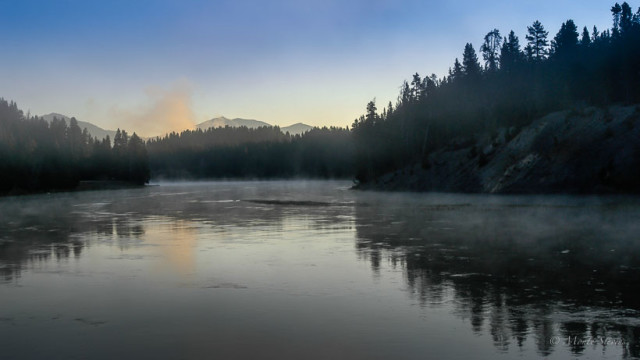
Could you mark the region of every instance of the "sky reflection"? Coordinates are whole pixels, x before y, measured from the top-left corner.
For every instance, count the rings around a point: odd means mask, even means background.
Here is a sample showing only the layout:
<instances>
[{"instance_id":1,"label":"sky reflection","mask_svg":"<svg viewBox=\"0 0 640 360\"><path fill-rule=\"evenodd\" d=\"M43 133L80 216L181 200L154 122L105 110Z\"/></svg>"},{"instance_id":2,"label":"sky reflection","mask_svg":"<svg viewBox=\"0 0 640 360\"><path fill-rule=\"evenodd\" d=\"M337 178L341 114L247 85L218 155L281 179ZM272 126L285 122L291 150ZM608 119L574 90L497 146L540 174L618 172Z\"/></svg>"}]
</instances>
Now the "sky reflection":
<instances>
[{"instance_id":1,"label":"sky reflection","mask_svg":"<svg viewBox=\"0 0 640 360\"><path fill-rule=\"evenodd\" d=\"M402 358L458 358L473 353L475 358L589 357L639 358L640 310L634 287L640 270L636 240L640 207L635 199L595 198L528 198L434 194L417 196L351 192L340 182L230 183L172 184L144 189L44 195L0 199L0 213L6 221L0 230L0 288L4 305L0 311L0 338L8 345L5 353L27 359L58 353L60 358L89 353L104 358L143 353L165 358L213 354L232 357L268 354L289 359L312 353L313 357L382 358L403 354ZM74 348L61 340L75 337L82 344ZM33 337L39 339L39 347L26 346Z\"/></svg>"}]
</instances>

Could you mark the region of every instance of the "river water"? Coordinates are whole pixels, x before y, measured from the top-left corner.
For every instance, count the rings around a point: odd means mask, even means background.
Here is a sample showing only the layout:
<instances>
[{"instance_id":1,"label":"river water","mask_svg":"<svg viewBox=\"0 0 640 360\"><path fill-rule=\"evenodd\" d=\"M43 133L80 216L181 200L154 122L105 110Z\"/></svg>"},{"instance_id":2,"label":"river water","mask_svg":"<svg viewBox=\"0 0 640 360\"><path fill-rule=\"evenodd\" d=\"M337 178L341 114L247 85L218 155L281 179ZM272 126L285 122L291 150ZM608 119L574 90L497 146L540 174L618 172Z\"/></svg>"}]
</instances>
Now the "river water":
<instances>
[{"instance_id":1,"label":"river water","mask_svg":"<svg viewBox=\"0 0 640 360\"><path fill-rule=\"evenodd\" d=\"M606 359L640 358L640 198L619 196L504 196L437 194L398 194L351 191L349 182L307 181L170 183L136 189L49 194L0 198L0 359L235 359L498 359L503 358Z\"/></svg>"}]
</instances>

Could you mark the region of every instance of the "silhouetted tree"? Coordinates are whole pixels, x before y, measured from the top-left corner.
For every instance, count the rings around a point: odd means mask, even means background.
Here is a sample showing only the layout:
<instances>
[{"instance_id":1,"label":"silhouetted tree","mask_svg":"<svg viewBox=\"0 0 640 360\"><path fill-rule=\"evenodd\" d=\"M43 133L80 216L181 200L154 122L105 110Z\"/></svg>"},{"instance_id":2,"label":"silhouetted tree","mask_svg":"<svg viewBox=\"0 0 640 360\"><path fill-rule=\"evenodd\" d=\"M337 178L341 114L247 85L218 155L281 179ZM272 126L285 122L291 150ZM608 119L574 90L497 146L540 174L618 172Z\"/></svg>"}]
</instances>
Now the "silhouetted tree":
<instances>
[{"instance_id":1,"label":"silhouetted tree","mask_svg":"<svg viewBox=\"0 0 640 360\"><path fill-rule=\"evenodd\" d=\"M127 145L128 170L126 177L128 181L136 182L140 184L146 184L150 179L150 173L147 150L144 143L140 137L134 132L130 138Z\"/></svg>"},{"instance_id":2,"label":"silhouetted tree","mask_svg":"<svg viewBox=\"0 0 640 360\"><path fill-rule=\"evenodd\" d=\"M457 57L454 62L453 70L452 70L450 75L451 79L452 80L459 79L463 77L464 72L463 68L458 59Z\"/></svg>"},{"instance_id":3,"label":"silhouetted tree","mask_svg":"<svg viewBox=\"0 0 640 360\"><path fill-rule=\"evenodd\" d=\"M423 84L420 76L417 72L413 75L413 79L411 83L411 96L413 101L417 101L419 99L423 96Z\"/></svg>"},{"instance_id":4,"label":"silhouetted tree","mask_svg":"<svg viewBox=\"0 0 640 360\"><path fill-rule=\"evenodd\" d=\"M366 122L367 120L373 124L378 120L377 108L375 104L375 99L371 101L367 104Z\"/></svg>"},{"instance_id":5,"label":"silhouetted tree","mask_svg":"<svg viewBox=\"0 0 640 360\"><path fill-rule=\"evenodd\" d=\"M527 27L528 33L526 37L528 44L527 46L529 54L531 60L539 61L544 59L548 53L548 48L547 50L548 43L547 39L548 33L540 22L536 20L531 26Z\"/></svg>"},{"instance_id":6,"label":"silhouetted tree","mask_svg":"<svg viewBox=\"0 0 640 360\"><path fill-rule=\"evenodd\" d=\"M633 15L632 10L630 6L627 2L623 2L623 3L620 7L620 19L619 17L620 25L620 31L622 35L625 35L631 30L633 22Z\"/></svg>"},{"instance_id":7,"label":"silhouetted tree","mask_svg":"<svg viewBox=\"0 0 640 360\"><path fill-rule=\"evenodd\" d=\"M591 38L588 30L586 26L583 29L582 35L580 41L580 45L584 46L585 47L589 46L591 43Z\"/></svg>"},{"instance_id":8,"label":"silhouetted tree","mask_svg":"<svg viewBox=\"0 0 640 360\"><path fill-rule=\"evenodd\" d=\"M518 38L512 30L508 35L506 40L503 44L500 51L500 66L502 70L507 72L511 72L520 61L523 55L522 55Z\"/></svg>"},{"instance_id":9,"label":"silhouetted tree","mask_svg":"<svg viewBox=\"0 0 640 360\"><path fill-rule=\"evenodd\" d=\"M462 66L465 77L470 80L477 80L481 73L481 68L475 51L471 43L467 43L464 49Z\"/></svg>"},{"instance_id":10,"label":"silhouetted tree","mask_svg":"<svg viewBox=\"0 0 640 360\"><path fill-rule=\"evenodd\" d=\"M552 50L554 55L559 56L574 55L576 49L578 44L578 36L577 27L573 21L574 20L568 20L562 24L559 31L552 42ZM588 39L588 33L587 36Z\"/></svg>"},{"instance_id":11,"label":"silhouetted tree","mask_svg":"<svg viewBox=\"0 0 640 360\"><path fill-rule=\"evenodd\" d=\"M611 8L611 12L613 17L613 23L612 34L614 38L615 38L619 37L620 33L620 18L622 11L621 7L618 3L614 3L616 4Z\"/></svg>"},{"instance_id":12,"label":"silhouetted tree","mask_svg":"<svg viewBox=\"0 0 640 360\"><path fill-rule=\"evenodd\" d=\"M596 26L594 26L592 32L591 37L592 35L591 42L594 43L599 39L600 34Z\"/></svg>"},{"instance_id":13,"label":"silhouetted tree","mask_svg":"<svg viewBox=\"0 0 640 360\"><path fill-rule=\"evenodd\" d=\"M488 71L496 71L498 68L498 62L499 54L501 49L502 41L502 37L498 29L494 29L485 35L483 44L481 47L482 54L485 61L485 66Z\"/></svg>"}]
</instances>

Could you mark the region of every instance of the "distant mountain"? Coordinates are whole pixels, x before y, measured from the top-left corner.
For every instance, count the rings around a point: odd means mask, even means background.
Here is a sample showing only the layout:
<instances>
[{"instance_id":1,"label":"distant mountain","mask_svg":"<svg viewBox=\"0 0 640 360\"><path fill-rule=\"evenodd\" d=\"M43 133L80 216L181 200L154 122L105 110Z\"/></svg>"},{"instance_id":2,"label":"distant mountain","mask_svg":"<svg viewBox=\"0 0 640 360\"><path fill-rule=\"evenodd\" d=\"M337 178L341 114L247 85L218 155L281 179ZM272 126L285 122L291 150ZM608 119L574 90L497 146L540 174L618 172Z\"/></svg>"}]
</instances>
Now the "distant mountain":
<instances>
[{"instance_id":1,"label":"distant mountain","mask_svg":"<svg viewBox=\"0 0 640 360\"><path fill-rule=\"evenodd\" d=\"M108 135L113 141L116 131L108 130L103 129L91 123L78 120L78 125L81 129L85 129L90 133L92 137L96 137L99 139L103 139ZM63 119L69 126L70 117L61 114L55 113L51 113L46 115L41 116L41 118L50 123L54 118Z\"/></svg>"},{"instance_id":2,"label":"distant mountain","mask_svg":"<svg viewBox=\"0 0 640 360\"><path fill-rule=\"evenodd\" d=\"M211 119L196 125L196 128L204 130L214 127L215 128L228 126L233 127L239 127L244 126L248 128L271 127L272 125L265 122L251 119L243 119L239 118L229 119L223 116ZM288 131L291 135L301 134L311 129L311 126L302 123L298 123L293 125L281 128L281 131L286 133Z\"/></svg>"},{"instance_id":3,"label":"distant mountain","mask_svg":"<svg viewBox=\"0 0 640 360\"><path fill-rule=\"evenodd\" d=\"M273 126L269 124L261 121L249 119L244 119L238 118L230 119L223 117L217 117L199 124L195 126L197 128L205 130L212 127L223 127L227 126L234 127L238 127L245 126L249 128L255 128L267 126L268 127Z\"/></svg>"},{"instance_id":4,"label":"distant mountain","mask_svg":"<svg viewBox=\"0 0 640 360\"><path fill-rule=\"evenodd\" d=\"M292 135L302 134L312 129L314 127L301 123L297 123L292 125L280 128L283 133L289 132Z\"/></svg>"}]
</instances>

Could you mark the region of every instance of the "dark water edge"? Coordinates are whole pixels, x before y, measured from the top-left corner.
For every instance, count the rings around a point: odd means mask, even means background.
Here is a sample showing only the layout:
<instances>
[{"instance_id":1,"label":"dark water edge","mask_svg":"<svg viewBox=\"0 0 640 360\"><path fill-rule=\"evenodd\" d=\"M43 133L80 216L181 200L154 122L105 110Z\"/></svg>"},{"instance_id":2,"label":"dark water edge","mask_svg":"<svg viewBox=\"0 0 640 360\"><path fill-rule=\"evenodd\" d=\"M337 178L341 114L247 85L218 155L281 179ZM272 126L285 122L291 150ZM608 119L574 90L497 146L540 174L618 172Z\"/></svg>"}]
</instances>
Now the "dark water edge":
<instances>
[{"instance_id":1,"label":"dark water edge","mask_svg":"<svg viewBox=\"0 0 640 360\"><path fill-rule=\"evenodd\" d=\"M24 188L15 188L5 193L0 193L0 197L20 196L53 193L75 192L80 191L110 190L131 189L140 188L146 186L154 186L147 184L142 184L134 182L111 180L93 180L89 181L81 181L74 187L63 188L41 189L36 190Z\"/></svg>"},{"instance_id":2,"label":"dark water edge","mask_svg":"<svg viewBox=\"0 0 640 360\"><path fill-rule=\"evenodd\" d=\"M43 351L23 349L26 359L48 354L44 349L61 349L57 357L87 351L105 351L103 358L116 354L156 355L162 358L180 357L184 348L192 348L191 359L215 354L235 358L257 357L304 358L446 358L574 358L640 359L640 303L636 289L640 274L640 198L625 196L510 196L445 194L406 194L346 191L349 183L315 182L246 182L175 184L127 190L65 193L0 199L0 264L3 307L0 311L0 341L25 345L36 337ZM71 334L79 341L75 350L63 344ZM8 354L20 354L18 345L10 345ZM177 263L153 263L165 258Z\"/></svg>"}]
</instances>

